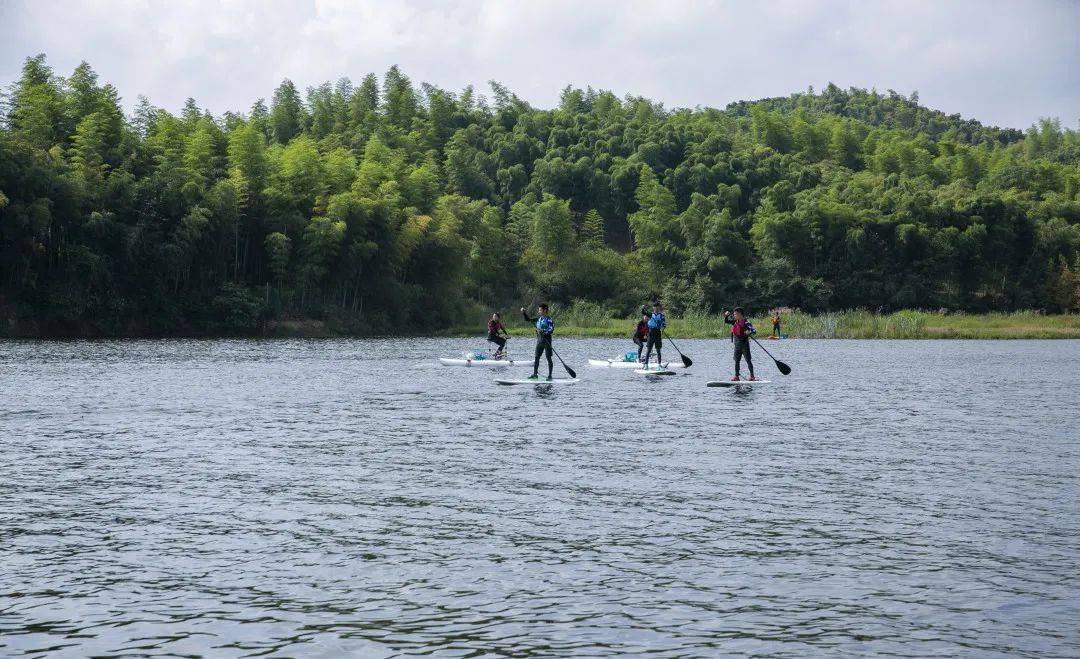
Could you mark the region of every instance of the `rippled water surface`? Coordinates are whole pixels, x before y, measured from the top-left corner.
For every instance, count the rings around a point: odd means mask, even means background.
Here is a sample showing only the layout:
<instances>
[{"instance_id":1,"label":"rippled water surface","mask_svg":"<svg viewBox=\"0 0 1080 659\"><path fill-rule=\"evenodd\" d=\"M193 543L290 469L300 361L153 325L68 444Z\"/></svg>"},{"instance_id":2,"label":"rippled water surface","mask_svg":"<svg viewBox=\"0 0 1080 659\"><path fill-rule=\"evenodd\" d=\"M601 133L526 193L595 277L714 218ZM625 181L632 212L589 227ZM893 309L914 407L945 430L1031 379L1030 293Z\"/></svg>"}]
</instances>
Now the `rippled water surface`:
<instances>
[{"instance_id":1,"label":"rippled water surface","mask_svg":"<svg viewBox=\"0 0 1080 659\"><path fill-rule=\"evenodd\" d=\"M441 368L434 358L457 355L467 341L401 340L0 343L0 656L382 656L731 655L1080 656L1080 342L905 342L785 341L767 346L796 370L784 379L755 347L755 361L775 384L750 390L706 389L707 378L730 375L730 344L720 341L684 341L679 346L697 362L689 372L651 382L628 371L589 368L585 359L623 352L624 341L559 339L555 347L584 380L574 387L498 387L490 370Z\"/></svg>"}]
</instances>

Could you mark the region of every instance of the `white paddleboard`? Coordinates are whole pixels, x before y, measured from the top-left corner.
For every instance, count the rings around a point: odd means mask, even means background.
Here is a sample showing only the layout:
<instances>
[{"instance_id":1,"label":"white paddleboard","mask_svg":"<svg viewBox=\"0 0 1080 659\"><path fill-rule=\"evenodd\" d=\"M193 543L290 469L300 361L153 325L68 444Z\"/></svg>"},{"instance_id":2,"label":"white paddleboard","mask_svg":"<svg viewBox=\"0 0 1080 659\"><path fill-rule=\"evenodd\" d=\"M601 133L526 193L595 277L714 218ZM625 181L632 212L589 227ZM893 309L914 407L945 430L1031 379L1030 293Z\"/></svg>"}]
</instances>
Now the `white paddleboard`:
<instances>
[{"instance_id":1,"label":"white paddleboard","mask_svg":"<svg viewBox=\"0 0 1080 659\"><path fill-rule=\"evenodd\" d=\"M747 380L733 381L729 380L719 381L711 381L707 382L707 387L724 387L745 386L767 384L772 382L768 380L762 380Z\"/></svg>"},{"instance_id":2,"label":"white paddleboard","mask_svg":"<svg viewBox=\"0 0 1080 659\"><path fill-rule=\"evenodd\" d=\"M545 378L537 379L495 379L494 382L501 385L567 385L579 383L580 379L560 378L556 378L549 380Z\"/></svg>"},{"instance_id":3,"label":"white paddleboard","mask_svg":"<svg viewBox=\"0 0 1080 659\"><path fill-rule=\"evenodd\" d=\"M624 369L642 369L642 363L635 361L628 362L620 360L608 359L589 359L589 365L593 367ZM681 362L662 363L662 366L667 369L685 368Z\"/></svg>"},{"instance_id":4,"label":"white paddleboard","mask_svg":"<svg viewBox=\"0 0 1080 659\"><path fill-rule=\"evenodd\" d=\"M475 360L465 359L439 358L439 362L444 365L449 366L478 367L506 367L518 365L525 365L525 362L510 360L495 360L491 359ZM531 361L527 364L531 366Z\"/></svg>"},{"instance_id":5,"label":"white paddleboard","mask_svg":"<svg viewBox=\"0 0 1080 659\"><path fill-rule=\"evenodd\" d=\"M652 376L675 375L674 371L661 368L650 368L646 369L638 369L633 372L642 375Z\"/></svg>"}]
</instances>

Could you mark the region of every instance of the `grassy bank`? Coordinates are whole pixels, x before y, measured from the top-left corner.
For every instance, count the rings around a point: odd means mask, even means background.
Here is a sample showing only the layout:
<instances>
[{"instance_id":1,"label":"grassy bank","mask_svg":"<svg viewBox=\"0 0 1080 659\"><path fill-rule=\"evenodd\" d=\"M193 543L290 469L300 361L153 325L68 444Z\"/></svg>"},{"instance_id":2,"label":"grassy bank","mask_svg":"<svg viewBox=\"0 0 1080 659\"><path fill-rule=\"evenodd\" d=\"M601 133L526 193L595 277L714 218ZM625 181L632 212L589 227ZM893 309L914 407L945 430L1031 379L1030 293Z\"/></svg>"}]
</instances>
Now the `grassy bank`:
<instances>
[{"instance_id":1,"label":"grassy bank","mask_svg":"<svg viewBox=\"0 0 1080 659\"><path fill-rule=\"evenodd\" d=\"M783 331L789 338L848 339L1080 339L1080 315L1043 315L1030 312L976 314L942 314L913 311L879 314L863 311L849 311L815 315L800 313L784 314ZM594 310L572 308L561 313L555 312L559 335L587 337L629 337L636 319L615 319L606 317ZM676 337L693 338L713 338L727 336L729 329L720 316L698 315L686 317L669 317L667 332ZM512 335L527 336L533 332L519 318L507 314L508 328ZM763 316L751 318L762 337L771 333L771 321ZM454 335L476 334L483 331L483 322L478 322L476 327L458 327L446 333Z\"/></svg>"}]
</instances>

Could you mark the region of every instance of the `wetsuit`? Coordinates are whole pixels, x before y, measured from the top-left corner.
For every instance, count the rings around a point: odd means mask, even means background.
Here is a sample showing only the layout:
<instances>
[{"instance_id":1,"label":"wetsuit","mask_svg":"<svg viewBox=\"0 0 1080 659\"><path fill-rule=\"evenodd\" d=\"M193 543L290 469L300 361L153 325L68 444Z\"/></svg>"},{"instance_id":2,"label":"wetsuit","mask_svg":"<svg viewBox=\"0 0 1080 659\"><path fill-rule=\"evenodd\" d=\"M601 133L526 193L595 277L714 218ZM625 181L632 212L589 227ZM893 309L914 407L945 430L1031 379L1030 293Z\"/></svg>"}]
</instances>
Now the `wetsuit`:
<instances>
[{"instance_id":1,"label":"wetsuit","mask_svg":"<svg viewBox=\"0 0 1080 659\"><path fill-rule=\"evenodd\" d=\"M508 335L500 321L493 320L489 320L487 328L488 334L487 340L496 344L498 347L496 351L496 355L500 355L503 351L506 343L506 339L499 335Z\"/></svg>"},{"instance_id":2,"label":"wetsuit","mask_svg":"<svg viewBox=\"0 0 1080 659\"><path fill-rule=\"evenodd\" d=\"M739 378L740 372L740 359L744 357L749 368L751 380L754 378L754 369L751 358L750 345L750 337L757 332L752 324L748 319L736 320L731 316L725 316L724 320L728 324L732 325L731 335L734 346L735 376Z\"/></svg>"},{"instance_id":3,"label":"wetsuit","mask_svg":"<svg viewBox=\"0 0 1080 659\"><path fill-rule=\"evenodd\" d=\"M549 316L541 316L537 318L531 318L527 313L523 312L523 315L526 321L535 324L537 336L537 341L534 356L534 365L533 376L537 376L541 355L545 355L548 367L548 379L552 377L553 368L552 351L552 337L554 329L554 322Z\"/></svg>"},{"instance_id":4,"label":"wetsuit","mask_svg":"<svg viewBox=\"0 0 1080 659\"><path fill-rule=\"evenodd\" d=\"M662 358L661 354L662 346L662 332L666 325L666 316L661 312L653 312L647 322L649 334L646 349L645 365L647 365L652 351L654 347L656 348L657 360L658 365L662 363Z\"/></svg>"},{"instance_id":5,"label":"wetsuit","mask_svg":"<svg viewBox=\"0 0 1080 659\"><path fill-rule=\"evenodd\" d=\"M649 328L646 320L639 321L632 337L633 341L638 346L638 361L641 362L641 354L649 337Z\"/></svg>"}]
</instances>

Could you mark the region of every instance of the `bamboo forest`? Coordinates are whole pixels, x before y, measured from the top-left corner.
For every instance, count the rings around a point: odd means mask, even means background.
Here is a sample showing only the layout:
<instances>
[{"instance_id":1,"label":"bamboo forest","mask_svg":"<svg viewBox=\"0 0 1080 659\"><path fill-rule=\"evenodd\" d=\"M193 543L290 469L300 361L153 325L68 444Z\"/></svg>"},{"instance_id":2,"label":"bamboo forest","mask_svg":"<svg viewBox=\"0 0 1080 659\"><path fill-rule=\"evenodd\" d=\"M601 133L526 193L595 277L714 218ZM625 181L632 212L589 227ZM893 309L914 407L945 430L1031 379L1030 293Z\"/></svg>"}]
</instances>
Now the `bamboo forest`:
<instances>
[{"instance_id":1,"label":"bamboo forest","mask_svg":"<svg viewBox=\"0 0 1080 659\"><path fill-rule=\"evenodd\" d=\"M64 78L40 55L26 59L21 78L0 98L0 334L38 336L94 336L253 333L280 319L331 320L345 331L363 334L431 331L528 304L590 305L623 319L648 299L660 296L671 314L716 313L737 303L757 312L782 306L814 313L842 310L1075 311L1080 300L1080 133L1050 117L1023 131L989 126L922 106L917 94L826 86L781 97L733 102L724 108L669 108L646 98L566 86L557 107L537 109L497 82L456 92L413 81L399 68L302 90L288 80L244 110L213 116L192 97L177 115L140 96L127 113L119 90L103 82L85 61Z\"/></svg>"}]
</instances>

